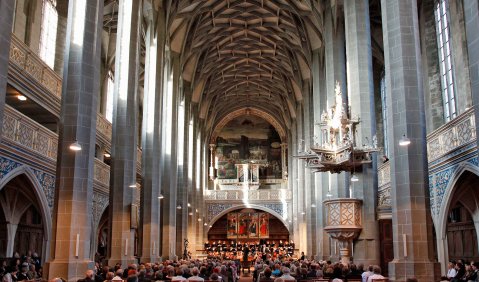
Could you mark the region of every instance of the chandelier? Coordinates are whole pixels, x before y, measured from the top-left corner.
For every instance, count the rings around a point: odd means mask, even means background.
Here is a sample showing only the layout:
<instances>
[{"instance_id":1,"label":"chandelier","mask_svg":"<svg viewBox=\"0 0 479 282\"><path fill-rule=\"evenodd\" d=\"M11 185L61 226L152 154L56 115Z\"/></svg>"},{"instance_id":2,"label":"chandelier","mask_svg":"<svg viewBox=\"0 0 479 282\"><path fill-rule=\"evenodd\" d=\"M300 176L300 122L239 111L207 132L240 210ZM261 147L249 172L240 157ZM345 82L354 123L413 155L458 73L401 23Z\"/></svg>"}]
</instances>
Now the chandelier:
<instances>
[{"instance_id":1,"label":"chandelier","mask_svg":"<svg viewBox=\"0 0 479 282\"><path fill-rule=\"evenodd\" d=\"M357 145L355 136L356 126L360 123L359 118L351 119L350 114L342 100L342 94L338 81L335 88L335 105L321 114L321 122L319 123L321 135L319 138L315 136L313 145L307 151L299 153L298 158L306 161L306 166L316 172L324 172L339 173L343 171L354 171L356 167L372 162L372 153L380 150L377 146L377 140L376 136L373 137L372 144L363 143L361 147Z\"/></svg>"}]
</instances>

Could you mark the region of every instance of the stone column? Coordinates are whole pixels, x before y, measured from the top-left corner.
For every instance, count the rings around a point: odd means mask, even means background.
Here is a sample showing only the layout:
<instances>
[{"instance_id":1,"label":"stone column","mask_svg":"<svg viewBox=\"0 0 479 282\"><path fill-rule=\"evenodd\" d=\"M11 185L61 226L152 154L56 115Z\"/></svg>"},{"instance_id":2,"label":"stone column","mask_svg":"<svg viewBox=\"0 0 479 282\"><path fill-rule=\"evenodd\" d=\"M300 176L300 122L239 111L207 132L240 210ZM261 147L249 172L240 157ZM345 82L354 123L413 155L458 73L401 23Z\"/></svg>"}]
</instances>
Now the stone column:
<instances>
[{"instance_id":1,"label":"stone column","mask_svg":"<svg viewBox=\"0 0 479 282\"><path fill-rule=\"evenodd\" d=\"M5 104L5 99L7 83L8 72L9 58L11 39L14 12L15 4L16 0L0 0L0 46L2 46L0 53L0 125L3 125L4 108ZM0 141L3 134L3 126L0 129Z\"/></svg>"},{"instance_id":2,"label":"stone column","mask_svg":"<svg viewBox=\"0 0 479 282\"><path fill-rule=\"evenodd\" d=\"M56 39L55 57L54 66L54 70L57 74L61 76L63 75L64 59L65 45L66 29L67 27L68 1L57 1L56 10L57 10L58 18L57 26Z\"/></svg>"},{"instance_id":3,"label":"stone column","mask_svg":"<svg viewBox=\"0 0 479 282\"><path fill-rule=\"evenodd\" d=\"M471 92L472 96L475 113L476 128L476 132L479 132L479 36L478 32L479 28L479 3L474 0L464 0L465 26L467 42L467 48L469 60L469 72L471 88ZM477 140L478 147L479 149L479 137Z\"/></svg>"},{"instance_id":4,"label":"stone column","mask_svg":"<svg viewBox=\"0 0 479 282\"><path fill-rule=\"evenodd\" d=\"M335 103L335 91L336 83L339 83L342 92L343 104L347 105L346 76L345 47L344 20L342 6L330 7L325 11L325 48L326 90L327 96L325 109L331 108ZM346 173L343 173L337 174L332 174L329 178L330 182L331 192L334 197L346 197L346 190L349 190L346 181ZM333 10L337 11L335 17L337 18L333 18Z\"/></svg>"},{"instance_id":5,"label":"stone column","mask_svg":"<svg viewBox=\"0 0 479 282\"><path fill-rule=\"evenodd\" d=\"M288 172L287 163L287 152L288 144L286 143L281 143L281 154L282 172L282 177L283 179L287 179L287 174L288 176L287 170ZM285 141L284 139L283 141Z\"/></svg>"},{"instance_id":6,"label":"stone column","mask_svg":"<svg viewBox=\"0 0 479 282\"><path fill-rule=\"evenodd\" d=\"M372 65L371 35L370 31L369 4L368 0L344 1L346 40L348 93L352 118L359 117L361 121L357 129L356 138L356 145L368 144L372 145L372 140L376 133L373 78ZM376 158L373 156L373 165L363 165L360 173L356 172L360 182L351 182L353 198L363 199L363 229L358 240L354 245L355 255L355 263L361 263L365 265L378 264L380 259L379 248L378 225L376 219L376 204L377 190L372 187L377 187L377 167Z\"/></svg>"},{"instance_id":7,"label":"stone column","mask_svg":"<svg viewBox=\"0 0 479 282\"><path fill-rule=\"evenodd\" d=\"M59 123L59 137L54 208L53 214L52 258L44 267L46 276L50 279L54 277L62 277L69 281L74 281L84 277L86 269L92 269L94 265L90 251L92 232L93 167L96 133L96 116L97 100L100 82L99 80L101 52L101 39L103 12L103 1L97 0L93 1L70 1L67 28L65 50L65 62L63 72L63 79L61 117ZM69 146L76 141L81 145L81 151L72 151Z\"/></svg>"},{"instance_id":8,"label":"stone column","mask_svg":"<svg viewBox=\"0 0 479 282\"><path fill-rule=\"evenodd\" d=\"M168 51L166 56L167 60L165 74L167 77L167 83L164 87L166 91L163 98L162 138L163 148L161 159L162 169L162 176L161 185L164 197L162 209L162 233L161 238L162 244L161 255L163 259L174 259L176 256L176 223L177 189L177 151L176 147L177 141L177 93L178 80L179 74L178 57L172 54Z\"/></svg>"},{"instance_id":9,"label":"stone column","mask_svg":"<svg viewBox=\"0 0 479 282\"><path fill-rule=\"evenodd\" d=\"M314 192L315 196L311 201L317 206L312 209L315 214L315 219L316 233L314 239L316 242L316 248L314 251L318 260L329 259L329 237L323 229L324 226L322 202L325 200L325 196L328 192L328 178L327 173L314 173ZM313 56L312 70L313 76L313 91L311 103L312 103L314 119L314 146L318 145L322 143L320 126L318 125L321 121L321 114L326 108L326 101L327 97L326 93L325 76L324 55L320 54L320 51L314 51Z\"/></svg>"},{"instance_id":10,"label":"stone column","mask_svg":"<svg viewBox=\"0 0 479 282\"><path fill-rule=\"evenodd\" d=\"M139 16L140 12L139 1L120 0L118 15L119 19L118 24L114 88L112 134L112 158L110 184L109 213L109 232L108 265L114 265L119 262L124 266L134 261L134 231L132 227L136 224L131 221L132 206L134 199L134 193L136 186L137 127L137 113L138 107L137 103L139 56Z\"/></svg>"},{"instance_id":11,"label":"stone column","mask_svg":"<svg viewBox=\"0 0 479 282\"><path fill-rule=\"evenodd\" d=\"M161 199L158 198L160 193L160 169L159 165L161 141L160 137L160 125L163 84L164 78L163 71L165 36L164 21L165 17L163 8L157 11L152 7L146 14L147 23L146 40L145 76L143 106L142 139L142 169L143 175L141 201L140 231L141 241L141 261L150 262L157 261L160 254L160 235L159 231L160 225L160 209Z\"/></svg>"},{"instance_id":12,"label":"stone column","mask_svg":"<svg viewBox=\"0 0 479 282\"><path fill-rule=\"evenodd\" d=\"M5 257L13 257L14 253L14 246L17 228L18 228L18 223L14 224L10 223L7 223L7 241L6 252Z\"/></svg>"},{"instance_id":13,"label":"stone column","mask_svg":"<svg viewBox=\"0 0 479 282\"><path fill-rule=\"evenodd\" d=\"M432 222L428 191L426 138L424 108L424 98L421 77L421 59L419 42L417 4L416 0L382 0L382 9L386 81L388 117L388 138L390 150L391 180L391 191L394 259L389 265L389 275L393 281L404 281L406 277L414 276L420 281L437 281L440 275L439 264L432 262L433 254ZM405 133L412 143L406 147L399 147L398 142Z\"/></svg>"},{"instance_id":14,"label":"stone column","mask_svg":"<svg viewBox=\"0 0 479 282\"><path fill-rule=\"evenodd\" d=\"M209 172L209 176L211 180L214 180L215 176L214 170L215 168L215 154L216 144L209 144L210 154L210 163Z\"/></svg>"}]
</instances>

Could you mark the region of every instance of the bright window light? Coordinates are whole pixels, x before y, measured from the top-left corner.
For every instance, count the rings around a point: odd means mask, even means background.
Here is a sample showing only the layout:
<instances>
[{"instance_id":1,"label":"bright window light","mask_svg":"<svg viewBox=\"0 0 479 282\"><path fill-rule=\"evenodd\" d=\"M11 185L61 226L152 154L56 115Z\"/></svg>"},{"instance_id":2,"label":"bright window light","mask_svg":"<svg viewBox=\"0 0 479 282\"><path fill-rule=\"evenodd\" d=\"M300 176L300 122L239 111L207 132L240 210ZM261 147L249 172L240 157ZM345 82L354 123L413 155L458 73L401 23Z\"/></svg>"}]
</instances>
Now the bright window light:
<instances>
[{"instance_id":1,"label":"bright window light","mask_svg":"<svg viewBox=\"0 0 479 282\"><path fill-rule=\"evenodd\" d=\"M40 57L50 68L54 69L55 57L56 41L58 18L58 14L56 8L56 0L43 0L42 18L40 40L40 47L39 53Z\"/></svg>"}]
</instances>

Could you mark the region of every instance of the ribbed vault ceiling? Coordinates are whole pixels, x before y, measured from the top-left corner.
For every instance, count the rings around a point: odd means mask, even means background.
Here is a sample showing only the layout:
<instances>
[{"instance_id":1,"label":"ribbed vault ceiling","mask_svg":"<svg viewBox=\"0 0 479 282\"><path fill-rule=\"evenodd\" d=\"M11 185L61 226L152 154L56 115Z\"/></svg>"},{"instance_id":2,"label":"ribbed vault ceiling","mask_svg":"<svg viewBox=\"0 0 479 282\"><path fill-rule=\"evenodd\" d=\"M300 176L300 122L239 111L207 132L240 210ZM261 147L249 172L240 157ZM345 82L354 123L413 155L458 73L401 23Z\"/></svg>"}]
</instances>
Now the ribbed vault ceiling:
<instances>
[{"instance_id":1,"label":"ribbed vault ceiling","mask_svg":"<svg viewBox=\"0 0 479 282\"><path fill-rule=\"evenodd\" d=\"M310 3L318 1L280 0L173 0L168 19L168 28L171 50L180 54L183 79L191 83L192 100L200 105L200 117L209 121L211 128L225 116L237 109L250 107L260 109L276 117L282 124L287 126L295 116L295 103L302 100L302 91L309 86L311 59L312 50L321 47L322 43L319 11Z\"/></svg>"}]
</instances>

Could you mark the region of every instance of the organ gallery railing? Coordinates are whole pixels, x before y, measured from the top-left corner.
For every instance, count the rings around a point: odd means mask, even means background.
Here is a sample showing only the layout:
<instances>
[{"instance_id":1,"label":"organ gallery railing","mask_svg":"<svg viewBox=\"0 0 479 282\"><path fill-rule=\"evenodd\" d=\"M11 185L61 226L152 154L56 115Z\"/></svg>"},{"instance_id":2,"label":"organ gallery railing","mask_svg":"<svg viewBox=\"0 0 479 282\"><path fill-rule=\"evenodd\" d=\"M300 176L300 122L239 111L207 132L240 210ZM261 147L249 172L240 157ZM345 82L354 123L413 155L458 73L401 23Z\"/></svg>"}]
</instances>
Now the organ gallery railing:
<instances>
[{"instance_id":1,"label":"organ gallery railing","mask_svg":"<svg viewBox=\"0 0 479 282\"><path fill-rule=\"evenodd\" d=\"M247 191L239 190L206 190L205 196L205 200L212 200L235 201L245 201L243 200L256 201L270 200L277 201L288 201L292 199L292 195L291 190L285 189L268 189L266 190L245 190Z\"/></svg>"}]
</instances>

